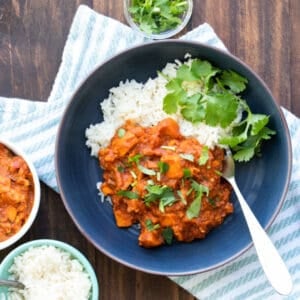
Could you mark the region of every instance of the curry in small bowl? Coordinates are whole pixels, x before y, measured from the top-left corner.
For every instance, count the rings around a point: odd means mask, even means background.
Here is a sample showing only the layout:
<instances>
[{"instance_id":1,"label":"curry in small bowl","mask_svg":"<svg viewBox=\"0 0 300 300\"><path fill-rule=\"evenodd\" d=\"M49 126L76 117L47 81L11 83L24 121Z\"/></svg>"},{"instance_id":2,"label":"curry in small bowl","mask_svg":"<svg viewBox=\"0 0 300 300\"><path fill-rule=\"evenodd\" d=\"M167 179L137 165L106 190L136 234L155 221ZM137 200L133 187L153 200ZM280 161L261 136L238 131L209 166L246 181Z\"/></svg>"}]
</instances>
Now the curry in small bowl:
<instances>
[{"instance_id":1,"label":"curry in small bowl","mask_svg":"<svg viewBox=\"0 0 300 300\"><path fill-rule=\"evenodd\" d=\"M17 146L7 141L0 140L0 249L3 249L11 245L23 236L28 230L32 224L36 216L40 202L40 185L36 171L33 165L24 153L17 148Z\"/></svg>"}]
</instances>

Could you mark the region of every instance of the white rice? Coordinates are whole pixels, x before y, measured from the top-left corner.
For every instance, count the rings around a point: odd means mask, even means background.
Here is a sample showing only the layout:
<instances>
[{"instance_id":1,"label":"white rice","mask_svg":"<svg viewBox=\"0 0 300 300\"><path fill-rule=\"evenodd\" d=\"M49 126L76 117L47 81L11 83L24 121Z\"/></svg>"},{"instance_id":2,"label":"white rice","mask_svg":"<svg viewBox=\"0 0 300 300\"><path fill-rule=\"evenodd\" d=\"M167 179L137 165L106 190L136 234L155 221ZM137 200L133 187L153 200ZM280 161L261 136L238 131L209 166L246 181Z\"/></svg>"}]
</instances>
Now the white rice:
<instances>
[{"instance_id":1,"label":"white rice","mask_svg":"<svg viewBox=\"0 0 300 300\"><path fill-rule=\"evenodd\" d=\"M116 129L124 124L126 120L130 119L146 127L154 125L165 118L170 117L176 120L180 127L181 134L188 136L197 138L200 143L206 145L211 148L218 144L219 137L225 134L225 130L220 127L212 127L203 123L193 124L183 118L180 113L169 115L163 111L163 99L167 92L165 85L167 81L160 73L155 79L149 78L145 84L136 82L135 80L127 80L124 82L120 82L119 86L111 88L108 98L105 99L100 103L103 114L104 122L92 125L86 130L86 144L91 150L91 155L97 156L99 149L107 146L115 133ZM181 63L177 61L174 63L168 63L161 72L171 78L176 76L176 70ZM187 63L188 65L191 61L190 59Z\"/></svg>"},{"instance_id":2,"label":"white rice","mask_svg":"<svg viewBox=\"0 0 300 300\"><path fill-rule=\"evenodd\" d=\"M88 300L90 296L91 285L91 281L88 275L79 261L71 257L70 254L53 246L52 245L35 247L31 248L14 259L14 262L9 271L12 275L11 278L21 281L26 287L24 290L18 289L10 293L8 299L11 300L66 300Z\"/></svg>"}]
</instances>

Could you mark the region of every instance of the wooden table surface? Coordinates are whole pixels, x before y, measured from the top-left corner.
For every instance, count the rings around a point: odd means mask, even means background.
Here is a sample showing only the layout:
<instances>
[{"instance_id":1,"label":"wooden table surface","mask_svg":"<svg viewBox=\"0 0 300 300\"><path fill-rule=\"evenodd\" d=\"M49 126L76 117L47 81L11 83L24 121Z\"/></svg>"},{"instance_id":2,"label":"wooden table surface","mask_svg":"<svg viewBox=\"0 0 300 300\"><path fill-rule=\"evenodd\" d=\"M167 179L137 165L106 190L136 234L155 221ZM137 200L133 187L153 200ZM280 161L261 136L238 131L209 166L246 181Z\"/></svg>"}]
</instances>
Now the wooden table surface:
<instances>
[{"instance_id":1,"label":"wooden table surface","mask_svg":"<svg viewBox=\"0 0 300 300\"><path fill-rule=\"evenodd\" d=\"M186 29L190 30L205 22L210 24L232 53L244 61L258 73L268 85L278 103L300 116L300 0L194 0L194 8L192 18ZM40 101L47 101L52 85L60 64L62 52L73 17L79 4L86 4L96 11L125 23L122 0L53 0L49 1L33 0L0 0L0 96L25 98ZM139 299L190 300L195 298L165 277L143 273L123 266L100 253L78 231L65 209L59 195L43 184L40 213L29 233L20 242L42 238L51 238L61 240L74 245L88 257L95 269L100 283L100 299ZM1 260L11 248L0 253Z\"/></svg>"}]
</instances>

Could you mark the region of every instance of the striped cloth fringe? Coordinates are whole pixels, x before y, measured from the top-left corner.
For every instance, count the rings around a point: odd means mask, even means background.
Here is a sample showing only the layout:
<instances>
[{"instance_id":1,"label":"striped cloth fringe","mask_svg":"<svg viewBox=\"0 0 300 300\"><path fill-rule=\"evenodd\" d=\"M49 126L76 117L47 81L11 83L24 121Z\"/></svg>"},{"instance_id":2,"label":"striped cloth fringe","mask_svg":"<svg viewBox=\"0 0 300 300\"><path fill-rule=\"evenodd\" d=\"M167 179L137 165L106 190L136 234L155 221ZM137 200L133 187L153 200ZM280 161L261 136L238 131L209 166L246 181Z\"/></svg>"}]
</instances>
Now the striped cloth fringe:
<instances>
[{"instance_id":1,"label":"striped cloth fringe","mask_svg":"<svg viewBox=\"0 0 300 300\"><path fill-rule=\"evenodd\" d=\"M58 191L55 175L54 158L56 132L62 115L71 95L90 72L106 59L119 52L129 47L149 41L116 20L98 14L86 6L80 5L73 21L67 41L63 52L62 61L50 95L46 102L39 102L21 99L9 98L0 98L0 136L20 145L24 151L28 153L38 172L40 179L54 190ZM253 247L237 259L215 270L195 275L175 277L169 278L200 299L283 299L273 291L262 271ZM285 261L292 275L294 283L294 289L293 294L285 299L300 299L300 144L300 120L287 110L283 109L289 128L292 139L293 153L293 172L288 194L281 212L269 230L269 234ZM185 35L180 39L199 41L217 47L226 51L226 47L208 24L203 24Z\"/></svg>"}]
</instances>

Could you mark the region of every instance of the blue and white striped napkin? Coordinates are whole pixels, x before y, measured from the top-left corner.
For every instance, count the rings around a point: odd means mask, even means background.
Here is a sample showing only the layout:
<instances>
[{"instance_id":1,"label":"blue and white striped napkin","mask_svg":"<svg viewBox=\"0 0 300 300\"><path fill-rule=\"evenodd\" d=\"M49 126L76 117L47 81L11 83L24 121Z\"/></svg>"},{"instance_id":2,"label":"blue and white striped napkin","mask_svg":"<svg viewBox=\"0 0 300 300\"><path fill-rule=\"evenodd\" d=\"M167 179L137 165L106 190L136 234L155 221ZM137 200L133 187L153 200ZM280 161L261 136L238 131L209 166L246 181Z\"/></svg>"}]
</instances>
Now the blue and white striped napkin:
<instances>
[{"instance_id":1,"label":"blue and white striped napkin","mask_svg":"<svg viewBox=\"0 0 300 300\"><path fill-rule=\"evenodd\" d=\"M0 98L0 135L20 145L29 156L37 169L40 179L54 190L58 191L55 175L54 160L54 148L57 129L62 115L72 93L86 76L103 61L114 54L131 46L148 41L126 26L117 21L99 14L87 7L82 5L78 9L73 21L67 41L63 52L62 61L50 95L46 102L34 102L29 100L10 98ZM215 270L195 275L188 276L172 277L171 279L199 299L280 299L284 298L275 293L265 277L255 254L255 250L252 248L239 258ZM288 111L283 109L292 136L293 156L293 172L288 194L282 209L269 231L270 236L286 263L292 275L294 283L293 293L285 299L300 299L300 144L300 120ZM208 24L203 24L182 37L182 39L199 41L226 50L226 48Z\"/></svg>"}]
</instances>

